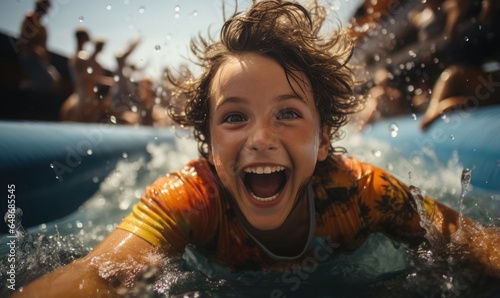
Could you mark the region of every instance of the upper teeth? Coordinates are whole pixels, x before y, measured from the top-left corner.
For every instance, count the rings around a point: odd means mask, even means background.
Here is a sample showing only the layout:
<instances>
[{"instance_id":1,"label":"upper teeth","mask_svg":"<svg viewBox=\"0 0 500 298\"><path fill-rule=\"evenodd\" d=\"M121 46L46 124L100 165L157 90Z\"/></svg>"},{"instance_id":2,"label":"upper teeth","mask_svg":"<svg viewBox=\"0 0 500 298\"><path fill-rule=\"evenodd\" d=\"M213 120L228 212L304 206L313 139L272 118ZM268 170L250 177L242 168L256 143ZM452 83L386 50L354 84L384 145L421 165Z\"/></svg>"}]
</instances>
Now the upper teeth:
<instances>
[{"instance_id":1,"label":"upper teeth","mask_svg":"<svg viewBox=\"0 0 500 298\"><path fill-rule=\"evenodd\" d=\"M265 174L270 174L274 172L281 171L283 171L285 168L281 166L269 166L261 167L263 166L259 166L257 167L251 167L247 168L244 170L246 173Z\"/></svg>"}]
</instances>

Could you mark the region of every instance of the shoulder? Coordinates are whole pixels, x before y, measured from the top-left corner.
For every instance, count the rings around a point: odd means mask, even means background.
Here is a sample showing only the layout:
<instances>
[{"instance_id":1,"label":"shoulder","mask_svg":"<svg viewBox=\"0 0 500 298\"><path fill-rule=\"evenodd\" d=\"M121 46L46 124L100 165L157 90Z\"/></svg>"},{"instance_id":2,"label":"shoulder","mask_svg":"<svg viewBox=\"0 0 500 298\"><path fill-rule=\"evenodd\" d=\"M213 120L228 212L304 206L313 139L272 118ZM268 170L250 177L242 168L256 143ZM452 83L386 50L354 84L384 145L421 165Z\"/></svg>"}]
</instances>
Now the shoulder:
<instances>
[{"instance_id":1,"label":"shoulder","mask_svg":"<svg viewBox=\"0 0 500 298\"><path fill-rule=\"evenodd\" d=\"M370 174L373 171L377 169L371 165L360 161L355 158L344 155L330 155L325 161L318 163L314 175L313 180L320 180L324 182L329 181L329 184L339 187L347 187L354 184L363 177Z\"/></svg>"},{"instance_id":2,"label":"shoulder","mask_svg":"<svg viewBox=\"0 0 500 298\"><path fill-rule=\"evenodd\" d=\"M407 186L388 172L382 169L368 163L360 161L355 158L343 155L334 155L318 165L312 179L312 184L317 193L322 191L324 197L330 197L334 195L337 199L342 192L346 196L345 200L350 200L357 197L363 200L373 200L385 196L390 193L399 197L407 197L409 192Z\"/></svg>"},{"instance_id":3,"label":"shoulder","mask_svg":"<svg viewBox=\"0 0 500 298\"><path fill-rule=\"evenodd\" d=\"M201 204L207 204L219 195L219 189L217 181L212 171L209 163L203 159L191 161L178 171L170 173L157 179L153 184L146 189L146 196L152 199L167 205L173 209L182 209L200 205Z\"/></svg>"}]
</instances>

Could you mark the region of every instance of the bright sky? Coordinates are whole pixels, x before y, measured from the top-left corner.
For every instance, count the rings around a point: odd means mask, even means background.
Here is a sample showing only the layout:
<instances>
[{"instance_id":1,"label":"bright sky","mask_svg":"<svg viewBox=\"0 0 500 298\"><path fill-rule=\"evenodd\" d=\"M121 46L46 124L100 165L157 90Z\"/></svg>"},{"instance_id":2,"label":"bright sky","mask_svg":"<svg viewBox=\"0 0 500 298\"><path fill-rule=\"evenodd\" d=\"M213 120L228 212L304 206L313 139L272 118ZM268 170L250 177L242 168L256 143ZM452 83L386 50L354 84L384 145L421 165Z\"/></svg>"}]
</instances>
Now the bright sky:
<instances>
[{"instance_id":1,"label":"bright sky","mask_svg":"<svg viewBox=\"0 0 500 298\"><path fill-rule=\"evenodd\" d=\"M48 46L50 50L69 57L76 49L74 34L76 28L85 27L89 32L92 39L101 38L106 39L106 45L99 60L103 66L111 70L115 68L114 55L130 41L140 37L141 44L130 57L130 61L141 67L145 66L146 74L157 77L166 65L176 67L189 61L182 57L187 57L190 39L201 32L205 37L208 29L216 37L223 21L222 8L222 0L109 0L105 1L91 0L52 0L52 7L45 19L46 27L48 31ZM20 24L25 13L33 9L35 0L1 0L0 5L0 31L18 37ZM319 2L325 4L345 25L360 0L326 0ZM227 12L233 12L234 0L226 0ZM249 6L250 0L239 0L239 7L244 8Z\"/></svg>"}]
</instances>

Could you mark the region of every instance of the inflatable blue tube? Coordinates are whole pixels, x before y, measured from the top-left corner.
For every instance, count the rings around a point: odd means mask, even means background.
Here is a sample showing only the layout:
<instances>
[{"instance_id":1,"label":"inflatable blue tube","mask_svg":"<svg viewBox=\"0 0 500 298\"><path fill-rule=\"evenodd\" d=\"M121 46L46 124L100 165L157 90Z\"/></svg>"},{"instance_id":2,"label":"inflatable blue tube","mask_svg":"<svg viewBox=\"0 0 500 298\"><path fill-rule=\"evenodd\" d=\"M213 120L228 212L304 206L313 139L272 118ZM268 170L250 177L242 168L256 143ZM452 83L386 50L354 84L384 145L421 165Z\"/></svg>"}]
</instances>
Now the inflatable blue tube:
<instances>
[{"instance_id":1,"label":"inflatable blue tube","mask_svg":"<svg viewBox=\"0 0 500 298\"><path fill-rule=\"evenodd\" d=\"M146 149L147 143L174 143L176 137L172 130L147 127L135 127L104 124L86 124L0 121L0 181L6 195L8 185L15 184L16 207L21 208L24 214L22 222L24 227L30 227L55 220L70 214L80 206L98 190L100 182L115 168L117 162L125 157L131 159L141 157L150 157ZM375 123L363 135L386 142L407 161L419 158L428 162L445 164L457 154L460 164L473 170L471 185L491 191L500 191L500 124L499 118L500 106L460 112L448 115L447 121L440 119L425 133L419 130L417 121L409 116L390 119ZM405 162L395 168L402 176L406 175L411 162ZM7 199L0 199L2 214L7 211ZM0 225L0 232L6 233L6 225Z\"/></svg>"},{"instance_id":2,"label":"inflatable blue tube","mask_svg":"<svg viewBox=\"0 0 500 298\"><path fill-rule=\"evenodd\" d=\"M0 121L0 163L1 167L0 180L4 196L1 200L2 217L8 207L6 196L8 185L15 185L15 205L23 211L22 223L25 228L52 221L72 213L97 191L100 183L115 167L117 162L125 158L132 159L142 156L146 158L150 157L146 149L147 143L174 142L174 135L167 129L156 129L149 127L135 127L106 124L90 124ZM6 225L0 224L0 233L6 233Z\"/></svg>"},{"instance_id":3,"label":"inflatable blue tube","mask_svg":"<svg viewBox=\"0 0 500 298\"><path fill-rule=\"evenodd\" d=\"M404 158L409 161L418 159L433 163L438 163L445 165L454 158L458 158L458 162L464 167L472 170L471 185L485 190L499 192L500 188L500 105L447 113L445 117L436 120L426 132L422 132L419 128L419 119L408 116L393 118L375 123L363 134L367 137L371 137L386 142ZM405 165L400 165L400 171L411 170L410 162ZM400 173L403 177L406 173Z\"/></svg>"}]
</instances>

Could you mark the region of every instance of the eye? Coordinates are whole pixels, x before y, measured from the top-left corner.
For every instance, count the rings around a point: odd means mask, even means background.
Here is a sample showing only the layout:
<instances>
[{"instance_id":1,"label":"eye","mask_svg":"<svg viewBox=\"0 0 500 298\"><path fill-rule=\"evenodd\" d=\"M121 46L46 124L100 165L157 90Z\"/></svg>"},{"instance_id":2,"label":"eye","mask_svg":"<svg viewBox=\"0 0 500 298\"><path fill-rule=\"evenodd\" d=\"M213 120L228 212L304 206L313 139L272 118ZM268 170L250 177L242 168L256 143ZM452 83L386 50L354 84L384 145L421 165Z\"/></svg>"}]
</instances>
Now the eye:
<instances>
[{"instance_id":1,"label":"eye","mask_svg":"<svg viewBox=\"0 0 500 298\"><path fill-rule=\"evenodd\" d=\"M235 123L242 122L246 120L241 114L230 114L226 116L225 116L223 120L223 122L228 123Z\"/></svg>"},{"instance_id":2,"label":"eye","mask_svg":"<svg viewBox=\"0 0 500 298\"><path fill-rule=\"evenodd\" d=\"M277 117L279 121L280 120L288 120L300 118L300 114L296 111L291 109L285 109L280 112Z\"/></svg>"}]
</instances>

